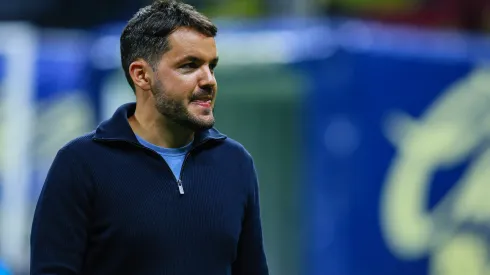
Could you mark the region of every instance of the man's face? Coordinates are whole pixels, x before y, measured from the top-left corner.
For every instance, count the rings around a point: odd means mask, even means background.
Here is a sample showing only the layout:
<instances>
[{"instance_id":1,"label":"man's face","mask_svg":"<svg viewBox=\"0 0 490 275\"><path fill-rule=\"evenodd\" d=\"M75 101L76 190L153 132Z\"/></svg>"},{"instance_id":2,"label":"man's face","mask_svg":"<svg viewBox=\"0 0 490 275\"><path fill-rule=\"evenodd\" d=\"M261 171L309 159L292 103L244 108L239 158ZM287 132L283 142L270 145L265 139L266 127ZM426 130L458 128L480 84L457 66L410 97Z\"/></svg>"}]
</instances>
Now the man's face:
<instances>
[{"instance_id":1,"label":"man's face","mask_svg":"<svg viewBox=\"0 0 490 275\"><path fill-rule=\"evenodd\" d=\"M213 112L217 90L217 85L214 73L214 69L218 61L215 39L204 35L194 30L186 28L181 28L173 32L169 37L170 51L166 52L163 56L155 72L152 88L152 92L155 99L156 108L161 114L179 124L195 131L211 128L214 124L214 117Z\"/></svg>"}]
</instances>

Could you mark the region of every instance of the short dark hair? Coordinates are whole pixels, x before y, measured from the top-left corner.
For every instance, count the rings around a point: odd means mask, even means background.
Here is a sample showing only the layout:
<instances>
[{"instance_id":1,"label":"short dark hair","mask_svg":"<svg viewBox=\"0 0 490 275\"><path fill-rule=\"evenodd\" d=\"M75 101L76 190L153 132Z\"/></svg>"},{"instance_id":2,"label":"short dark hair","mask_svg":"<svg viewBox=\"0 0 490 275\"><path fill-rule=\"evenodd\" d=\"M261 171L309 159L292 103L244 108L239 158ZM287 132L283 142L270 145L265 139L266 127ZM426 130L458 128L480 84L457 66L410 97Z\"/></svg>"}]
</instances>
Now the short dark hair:
<instances>
[{"instance_id":1,"label":"short dark hair","mask_svg":"<svg viewBox=\"0 0 490 275\"><path fill-rule=\"evenodd\" d=\"M209 37L215 37L218 30L208 17L198 12L193 6L174 0L157 0L151 5L141 8L128 22L123 31L120 38L120 49L122 66L127 80L134 92L136 89L129 73L129 67L131 63L140 58L148 62L152 67L155 70L162 55L171 49L168 40L168 36L180 27L189 27Z\"/></svg>"}]
</instances>

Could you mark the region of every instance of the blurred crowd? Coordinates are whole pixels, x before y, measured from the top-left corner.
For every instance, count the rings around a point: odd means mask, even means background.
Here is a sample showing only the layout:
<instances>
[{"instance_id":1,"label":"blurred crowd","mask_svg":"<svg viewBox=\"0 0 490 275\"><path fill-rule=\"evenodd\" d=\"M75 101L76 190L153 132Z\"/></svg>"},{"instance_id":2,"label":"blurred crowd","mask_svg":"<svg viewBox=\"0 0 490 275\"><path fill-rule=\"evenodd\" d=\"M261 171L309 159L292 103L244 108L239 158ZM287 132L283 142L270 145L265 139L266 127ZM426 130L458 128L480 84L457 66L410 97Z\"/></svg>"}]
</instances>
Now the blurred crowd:
<instances>
[{"instance_id":1,"label":"blurred crowd","mask_svg":"<svg viewBox=\"0 0 490 275\"><path fill-rule=\"evenodd\" d=\"M391 23L397 23L412 24L424 27L431 27L455 29L469 31L490 31L490 1L486 0L324 0L327 14L342 14L354 17L359 17L378 20Z\"/></svg>"},{"instance_id":2,"label":"blurred crowd","mask_svg":"<svg viewBox=\"0 0 490 275\"><path fill-rule=\"evenodd\" d=\"M490 31L490 0L484 0L245 0L187 0L186 2L195 6L212 17L240 17L244 18L257 17L323 16L327 15L356 17L398 23L406 23L439 28L448 28L472 31ZM127 20L138 8L151 2L151 0L17 0L15 1L0 1L0 20L27 20L41 26L50 27L63 27L88 28L110 22Z\"/></svg>"}]
</instances>

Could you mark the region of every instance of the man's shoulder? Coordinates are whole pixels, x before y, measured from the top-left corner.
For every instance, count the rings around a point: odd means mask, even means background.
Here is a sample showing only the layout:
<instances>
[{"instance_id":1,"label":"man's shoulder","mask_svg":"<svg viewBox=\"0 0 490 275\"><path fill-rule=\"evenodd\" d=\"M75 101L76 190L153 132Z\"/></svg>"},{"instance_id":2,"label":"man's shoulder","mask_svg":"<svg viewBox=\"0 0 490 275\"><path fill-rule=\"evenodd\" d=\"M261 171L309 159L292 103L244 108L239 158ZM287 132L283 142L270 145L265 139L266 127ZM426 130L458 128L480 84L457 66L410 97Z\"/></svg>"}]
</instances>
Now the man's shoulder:
<instances>
[{"instance_id":1,"label":"man's shoulder","mask_svg":"<svg viewBox=\"0 0 490 275\"><path fill-rule=\"evenodd\" d=\"M222 146L228 150L226 151L235 156L238 156L247 159L252 159L252 157L250 153L243 144L233 138L227 137L223 142Z\"/></svg>"},{"instance_id":2,"label":"man's shoulder","mask_svg":"<svg viewBox=\"0 0 490 275\"><path fill-rule=\"evenodd\" d=\"M86 133L76 137L72 139L66 143L60 148L59 153L64 152L65 154L69 153L74 154L86 152L90 152L94 147L95 146L95 142L93 142L93 138L95 133L95 131L91 131L93 132Z\"/></svg>"},{"instance_id":3,"label":"man's shoulder","mask_svg":"<svg viewBox=\"0 0 490 275\"><path fill-rule=\"evenodd\" d=\"M94 132L90 132L79 136L65 143L56 153L53 160L52 166L58 167L60 170L67 169L71 169L68 167L78 167L88 157L93 154L95 146L94 145L93 138Z\"/></svg>"}]
</instances>

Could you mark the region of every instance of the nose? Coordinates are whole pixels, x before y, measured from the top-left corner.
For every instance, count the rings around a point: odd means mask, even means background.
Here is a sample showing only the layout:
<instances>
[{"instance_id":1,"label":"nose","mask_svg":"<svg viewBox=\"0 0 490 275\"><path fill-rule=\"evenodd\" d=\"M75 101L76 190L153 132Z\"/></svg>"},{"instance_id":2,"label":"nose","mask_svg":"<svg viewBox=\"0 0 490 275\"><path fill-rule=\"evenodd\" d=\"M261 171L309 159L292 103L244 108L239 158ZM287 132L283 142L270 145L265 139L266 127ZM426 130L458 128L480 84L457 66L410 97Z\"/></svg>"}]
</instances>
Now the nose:
<instances>
[{"instance_id":1,"label":"nose","mask_svg":"<svg viewBox=\"0 0 490 275\"><path fill-rule=\"evenodd\" d=\"M212 88L214 89L217 84L217 82L213 71L207 66L203 66L202 73L199 83L198 83L201 88L207 87L208 88Z\"/></svg>"}]
</instances>

